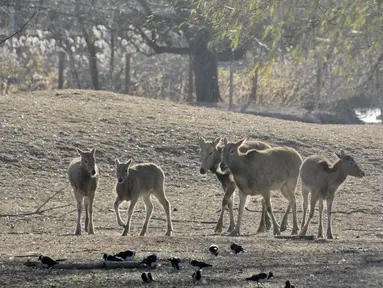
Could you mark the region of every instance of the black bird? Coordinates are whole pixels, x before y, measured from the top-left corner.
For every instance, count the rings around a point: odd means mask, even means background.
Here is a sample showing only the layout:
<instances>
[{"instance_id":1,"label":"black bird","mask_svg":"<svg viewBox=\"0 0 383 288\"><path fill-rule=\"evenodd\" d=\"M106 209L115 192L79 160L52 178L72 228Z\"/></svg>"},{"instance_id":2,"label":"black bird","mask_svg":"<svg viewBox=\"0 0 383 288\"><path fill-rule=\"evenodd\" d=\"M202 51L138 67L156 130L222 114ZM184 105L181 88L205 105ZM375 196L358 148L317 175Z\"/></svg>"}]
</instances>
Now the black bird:
<instances>
[{"instance_id":1,"label":"black bird","mask_svg":"<svg viewBox=\"0 0 383 288\"><path fill-rule=\"evenodd\" d=\"M177 270L181 270L180 269L179 265L181 261L181 259L177 257L172 257L168 259L171 263L172 267Z\"/></svg>"},{"instance_id":2,"label":"black bird","mask_svg":"<svg viewBox=\"0 0 383 288\"><path fill-rule=\"evenodd\" d=\"M196 281L200 281L202 277L202 275L201 270L198 270L196 271L192 274L193 282L194 285Z\"/></svg>"},{"instance_id":3,"label":"black bird","mask_svg":"<svg viewBox=\"0 0 383 288\"><path fill-rule=\"evenodd\" d=\"M132 260L133 260L136 255L136 252L135 251L125 250L127 251L120 252L114 255L114 256L119 257L125 260L125 261Z\"/></svg>"},{"instance_id":4,"label":"black bird","mask_svg":"<svg viewBox=\"0 0 383 288\"><path fill-rule=\"evenodd\" d=\"M195 260L192 260L190 263L194 270L198 271L204 268L209 267L214 267L210 264L209 264Z\"/></svg>"},{"instance_id":5,"label":"black bird","mask_svg":"<svg viewBox=\"0 0 383 288\"><path fill-rule=\"evenodd\" d=\"M148 283L153 282L151 281L155 281L154 280L150 272L143 272L141 275L141 280L142 278L143 282Z\"/></svg>"},{"instance_id":6,"label":"black bird","mask_svg":"<svg viewBox=\"0 0 383 288\"><path fill-rule=\"evenodd\" d=\"M104 253L103 256L104 261L111 261L118 262L125 261L121 258L116 256L110 255L106 253Z\"/></svg>"},{"instance_id":7,"label":"black bird","mask_svg":"<svg viewBox=\"0 0 383 288\"><path fill-rule=\"evenodd\" d=\"M244 250L242 246L240 245L238 245L234 243L232 243L230 247L231 250L236 254L240 253L241 251L244 252Z\"/></svg>"},{"instance_id":8,"label":"black bird","mask_svg":"<svg viewBox=\"0 0 383 288\"><path fill-rule=\"evenodd\" d=\"M48 265L49 268L53 267L54 265L59 264L59 262L47 256L40 255L38 259L40 260L42 264L47 265Z\"/></svg>"},{"instance_id":9,"label":"black bird","mask_svg":"<svg viewBox=\"0 0 383 288\"><path fill-rule=\"evenodd\" d=\"M255 274L250 277L246 278L246 280L251 281L256 281L258 285L260 282L261 284L265 282L272 277L274 277L272 272L267 273L263 273Z\"/></svg>"},{"instance_id":10,"label":"black bird","mask_svg":"<svg viewBox=\"0 0 383 288\"><path fill-rule=\"evenodd\" d=\"M214 244L212 244L209 248L210 253L215 256L218 256L219 252L218 246Z\"/></svg>"},{"instance_id":11,"label":"black bird","mask_svg":"<svg viewBox=\"0 0 383 288\"><path fill-rule=\"evenodd\" d=\"M289 280L287 280L285 284L285 288L295 288L295 286L291 284Z\"/></svg>"},{"instance_id":12,"label":"black bird","mask_svg":"<svg viewBox=\"0 0 383 288\"><path fill-rule=\"evenodd\" d=\"M153 255L150 255L143 259L141 262L142 263L149 267L150 268L152 268L152 266L155 262L156 264L157 258L156 254L151 254Z\"/></svg>"}]
</instances>

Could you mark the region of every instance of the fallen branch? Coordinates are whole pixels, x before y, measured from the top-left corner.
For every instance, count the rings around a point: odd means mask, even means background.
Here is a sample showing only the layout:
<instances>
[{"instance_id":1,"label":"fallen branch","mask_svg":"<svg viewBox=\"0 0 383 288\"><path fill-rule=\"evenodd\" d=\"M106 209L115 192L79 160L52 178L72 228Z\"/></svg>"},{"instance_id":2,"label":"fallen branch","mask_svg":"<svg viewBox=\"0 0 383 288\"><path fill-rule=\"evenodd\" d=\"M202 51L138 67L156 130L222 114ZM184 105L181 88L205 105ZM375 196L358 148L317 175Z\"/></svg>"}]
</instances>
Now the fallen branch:
<instances>
[{"instance_id":1,"label":"fallen branch","mask_svg":"<svg viewBox=\"0 0 383 288\"><path fill-rule=\"evenodd\" d=\"M68 183L67 186L66 186L62 188L57 191L52 195L38 207L35 211L31 212L22 213L18 214L0 214L0 217L21 217L33 215L39 214L38 215L44 214L42 213L49 211L66 207L72 204L69 204L61 205L45 209L45 210L42 209L49 201L59 193L63 191L66 187L67 189Z\"/></svg>"},{"instance_id":2,"label":"fallen branch","mask_svg":"<svg viewBox=\"0 0 383 288\"><path fill-rule=\"evenodd\" d=\"M128 268L132 269L137 268L144 268L147 266L137 261L123 261L119 262L107 261L96 261L98 262L80 263L60 263L53 266L52 269L79 269L83 270L92 269L109 269ZM23 264L29 267L48 268L48 266L43 264L39 261L28 261ZM156 269L158 265L154 264L150 269Z\"/></svg>"},{"instance_id":3,"label":"fallen branch","mask_svg":"<svg viewBox=\"0 0 383 288\"><path fill-rule=\"evenodd\" d=\"M307 235L303 236L295 235L287 236L289 235L277 235L273 237L276 237L274 238L282 239L299 240L314 240L314 236L312 235Z\"/></svg>"},{"instance_id":4,"label":"fallen branch","mask_svg":"<svg viewBox=\"0 0 383 288\"><path fill-rule=\"evenodd\" d=\"M372 209L360 208L359 209L343 211L332 211L332 214L343 214L350 215L355 213L370 214L381 214L383 213L378 210L379 211L372 211Z\"/></svg>"},{"instance_id":5,"label":"fallen branch","mask_svg":"<svg viewBox=\"0 0 383 288\"><path fill-rule=\"evenodd\" d=\"M191 223L208 224L216 224L216 221L206 221L190 220L182 220L172 219L172 222L185 223ZM164 218L162 218L154 216L152 217L151 218L151 219L158 220L166 222L167 220Z\"/></svg>"}]
</instances>

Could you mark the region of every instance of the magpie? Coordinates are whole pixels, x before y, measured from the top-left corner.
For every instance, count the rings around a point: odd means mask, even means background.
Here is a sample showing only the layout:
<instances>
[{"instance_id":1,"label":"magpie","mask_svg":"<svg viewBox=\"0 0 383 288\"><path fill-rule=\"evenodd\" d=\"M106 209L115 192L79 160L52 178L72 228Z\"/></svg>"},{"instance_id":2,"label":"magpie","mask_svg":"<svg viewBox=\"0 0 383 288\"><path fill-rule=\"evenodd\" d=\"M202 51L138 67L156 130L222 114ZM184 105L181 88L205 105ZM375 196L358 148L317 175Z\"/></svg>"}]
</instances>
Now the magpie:
<instances>
[{"instance_id":1,"label":"magpie","mask_svg":"<svg viewBox=\"0 0 383 288\"><path fill-rule=\"evenodd\" d=\"M177 257L172 257L168 259L171 263L172 267L177 270L181 270L180 269L179 265L181 261L181 259Z\"/></svg>"},{"instance_id":2,"label":"magpie","mask_svg":"<svg viewBox=\"0 0 383 288\"><path fill-rule=\"evenodd\" d=\"M121 258L113 255L110 255L106 253L104 253L103 256L104 261L111 261L118 262L125 261Z\"/></svg>"},{"instance_id":3,"label":"magpie","mask_svg":"<svg viewBox=\"0 0 383 288\"><path fill-rule=\"evenodd\" d=\"M255 274L250 277L246 278L246 280L251 281L256 281L258 285L260 282L263 285L262 283L265 282L272 277L274 277L272 272L267 273L263 273Z\"/></svg>"},{"instance_id":4,"label":"magpie","mask_svg":"<svg viewBox=\"0 0 383 288\"><path fill-rule=\"evenodd\" d=\"M59 262L47 256L40 255L38 259L39 259L39 262L40 260L42 264L46 265L50 268L57 264L59 264Z\"/></svg>"},{"instance_id":5,"label":"magpie","mask_svg":"<svg viewBox=\"0 0 383 288\"><path fill-rule=\"evenodd\" d=\"M244 252L244 250L242 246L240 245L238 245L234 243L232 243L230 247L231 250L236 254L240 253L241 251Z\"/></svg>"},{"instance_id":6,"label":"magpie","mask_svg":"<svg viewBox=\"0 0 383 288\"><path fill-rule=\"evenodd\" d=\"M155 262L156 264L157 258L156 254L151 254L153 255L150 255L145 258L140 262L143 264L144 264L150 268L152 268L152 266Z\"/></svg>"},{"instance_id":7,"label":"magpie","mask_svg":"<svg viewBox=\"0 0 383 288\"><path fill-rule=\"evenodd\" d=\"M219 252L218 246L214 244L212 244L209 248L210 253L215 256L218 256Z\"/></svg>"},{"instance_id":8,"label":"magpie","mask_svg":"<svg viewBox=\"0 0 383 288\"><path fill-rule=\"evenodd\" d=\"M198 271L204 268L209 267L214 267L210 264L209 264L195 260L192 260L190 263L194 270Z\"/></svg>"},{"instance_id":9,"label":"magpie","mask_svg":"<svg viewBox=\"0 0 383 288\"><path fill-rule=\"evenodd\" d=\"M291 284L289 280L287 280L285 284L285 288L295 288L295 286Z\"/></svg>"},{"instance_id":10,"label":"magpie","mask_svg":"<svg viewBox=\"0 0 383 288\"><path fill-rule=\"evenodd\" d=\"M195 271L192 275L193 283L194 285L196 281L200 281L202 277L202 275L201 270L199 270Z\"/></svg>"},{"instance_id":11,"label":"magpie","mask_svg":"<svg viewBox=\"0 0 383 288\"><path fill-rule=\"evenodd\" d=\"M136 254L136 252L135 251L125 250L127 251L120 252L114 255L114 256L119 257L125 260L126 261L133 260Z\"/></svg>"},{"instance_id":12,"label":"magpie","mask_svg":"<svg viewBox=\"0 0 383 288\"><path fill-rule=\"evenodd\" d=\"M148 283L153 282L151 281L155 281L154 280L150 272L143 272L141 275L141 280L142 278L143 282Z\"/></svg>"}]
</instances>

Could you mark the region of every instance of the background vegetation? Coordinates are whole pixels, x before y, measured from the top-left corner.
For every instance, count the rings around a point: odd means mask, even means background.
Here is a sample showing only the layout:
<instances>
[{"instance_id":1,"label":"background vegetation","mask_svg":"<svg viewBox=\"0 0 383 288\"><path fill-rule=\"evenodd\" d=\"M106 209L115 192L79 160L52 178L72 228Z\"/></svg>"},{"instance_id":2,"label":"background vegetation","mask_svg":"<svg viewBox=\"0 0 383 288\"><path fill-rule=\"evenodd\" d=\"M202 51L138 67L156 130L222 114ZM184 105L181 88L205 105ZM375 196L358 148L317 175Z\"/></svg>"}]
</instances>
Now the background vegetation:
<instances>
[{"instance_id":1,"label":"background vegetation","mask_svg":"<svg viewBox=\"0 0 383 288\"><path fill-rule=\"evenodd\" d=\"M243 0L239 1L169 0L154 1L144 0L127 1L123 0L108 1L104 0L28 1L14 0L1 3L0 18L0 73L2 93L43 89L66 88L99 89L133 94L146 97L167 98L177 101L217 102L221 101L228 102L230 61L234 59L234 102L243 106L255 105L294 106L309 109L340 110L347 104L348 109L378 107L383 107L383 97L381 85L383 21L382 1L317 1ZM14 37L3 41L15 33Z\"/></svg>"}]
</instances>

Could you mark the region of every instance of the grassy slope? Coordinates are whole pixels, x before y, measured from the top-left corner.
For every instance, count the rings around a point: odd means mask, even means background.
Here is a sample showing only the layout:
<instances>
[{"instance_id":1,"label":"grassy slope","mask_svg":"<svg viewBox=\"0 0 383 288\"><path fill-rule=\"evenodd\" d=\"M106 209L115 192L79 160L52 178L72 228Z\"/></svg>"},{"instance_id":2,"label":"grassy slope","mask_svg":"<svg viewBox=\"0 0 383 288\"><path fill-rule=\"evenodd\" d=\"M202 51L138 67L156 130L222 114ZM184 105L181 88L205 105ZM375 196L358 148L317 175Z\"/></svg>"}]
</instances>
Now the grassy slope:
<instances>
[{"instance_id":1,"label":"grassy slope","mask_svg":"<svg viewBox=\"0 0 383 288\"><path fill-rule=\"evenodd\" d=\"M30 252L47 253L55 257L68 257L68 261L74 261L78 258L89 260L101 257L102 253L131 248L137 249L139 258L155 250L164 259L170 254L210 261L215 265L215 269L205 271L207 283L211 286L245 286L244 277L260 271L272 270L277 276L268 287L282 287L285 280L290 279L300 287L341 287L360 287L361 283L368 283L367 287L381 287L383 280L380 272L382 263L367 264L364 257L382 258L381 229L383 206L381 192L383 187L382 160L383 127L374 125L354 126L328 125L313 125L187 106L173 103L104 92L70 90L54 92L40 92L0 97L0 214L31 212L48 197L67 183L66 174L67 165L76 154L74 147L87 148L95 145L102 178L95 202L95 221L96 235L71 236L75 228L74 196L68 187L49 203L48 207L69 204L74 205L35 216L17 217L1 217L0 260L3 261L1 283L13 282L16 286L65 286L68 280L83 286L109 286L107 279L117 286L140 285L139 272L121 270L111 271L54 271L48 275L45 271L32 273L21 265L20 259L8 260L11 255L22 255ZM364 180L349 178L338 193L334 209L338 211L365 209L360 213L334 215L333 232L338 239L332 241L300 242L273 239L271 234L254 235L259 221L259 213L244 212L243 237L235 239L213 233L223 193L217 181L211 174L203 176L199 174L199 159L198 134L210 139L226 134L232 141L246 136L263 140L273 145L286 145L296 148L304 157L317 152L334 159L332 152L341 148L353 154L368 175ZM137 237L144 219L144 205L139 201L132 222L132 236L120 237L121 230L117 226L112 208L114 199L114 161L116 157L125 160L131 157L137 162L152 161L161 165L167 175L167 193L173 207L178 209L173 214L175 232L172 240L164 237L165 230L164 213L156 199L154 214L149 226L149 236ZM166 261L155 274L159 281L156 285L166 287L191 285L190 268L178 274L168 274L169 270ZM276 191L272 199L279 222L288 203ZM236 257L228 254L228 245L234 240L243 244L248 251ZM222 248L222 255L212 260L205 250L213 241ZM248 201L248 208L259 210L261 204ZM299 222L301 218L301 198L297 191ZM309 232L316 234L317 214ZM354 252L353 248L365 248Z\"/></svg>"}]
</instances>

